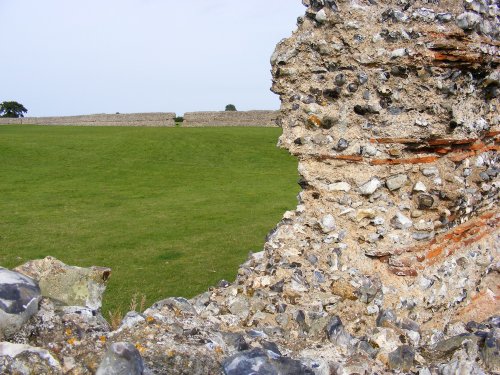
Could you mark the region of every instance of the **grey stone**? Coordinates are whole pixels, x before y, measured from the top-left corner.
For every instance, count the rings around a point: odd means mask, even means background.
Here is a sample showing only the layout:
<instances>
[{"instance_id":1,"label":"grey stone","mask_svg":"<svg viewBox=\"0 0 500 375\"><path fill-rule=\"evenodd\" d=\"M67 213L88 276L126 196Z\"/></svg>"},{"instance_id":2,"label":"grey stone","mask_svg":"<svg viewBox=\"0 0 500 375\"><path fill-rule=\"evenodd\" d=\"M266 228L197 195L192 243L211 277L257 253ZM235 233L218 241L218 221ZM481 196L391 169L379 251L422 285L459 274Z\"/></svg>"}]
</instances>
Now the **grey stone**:
<instances>
[{"instance_id":1,"label":"grey stone","mask_svg":"<svg viewBox=\"0 0 500 375\"><path fill-rule=\"evenodd\" d=\"M243 319L247 318L249 314L249 304L247 299L246 299L242 296L238 296L230 303L229 307L229 311L233 314L238 316Z\"/></svg>"},{"instance_id":2,"label":"grey stone","mask_svg":"<svg viewBox=\"0 0 500 375\"><path fill-rule=\"evenodd\" d=\"M445 12L447 13L440 13L436 14L436 18L439 22L443 22L444 23L449 22L453 19L453 15L451 13Z\"/></svg>"},{"instance_id":3,"label":"grey stone","mask_svg":"<svg viewBox=\"0 0 500 375\"><path fill-rule=\"evenodd\" d=\"M423 183L419 181L417 182L416 182L413 188L413 191L418 192L426 192L427 190L427 188L424 183Z\"/></svg>"},{"instance_id":4,"label":"grey stone","mask_svg":"<svg viewBox=\"0 0 500 375\"><path fill-rule=\"evenodd\" d=\"M315 18L317 22L322 23L326 22L327 20L327 15L324 9L322 9L316 14Z\"/></svg>"},{"instance_id":5,"label":"grey stone","mask_svg":"<svg viewBox=\"0 0 500 375\"><path fill-rule=\"evenodd\" d=\"M430 240L434 238L435 234L434 232L429 232L425 231L427 232L415 232L412 234L413 240L414 238L417 242L418 241Z\"/></svg>"},{"instance_id":6,"label":"grey stone","mask_svg":"<svg viewBox=\"0 0 500 375\"><path fill-rule=\"evenodd\" d=\"M334 150L338 151L342 151L346 150L349 146L349 142L346 140L342 138L340 138L336 146L335 145Z\"/></svg>"},{"instance_id":7,"label":"grey stone","mask_svg":"<svg viewBox=\"0 0 500 375\"><path fill-rule=\"evenodd\" d=\"M376 295L381 291L382 285L379 279L367 277L363 277L360 288L358 289L358 293L360 301L368 304L375 299Z\"/></svg>"},{"instance_id":8,"label":"grey stone","mask_svg":"<svg viewBox=\"0 0 500 375\"><path fill-rule=\"evenodd\" d=\"M258 348L238 353L224 360L222 366L224 375L280 375L285 374L308 375L314 375L313 371L305 366L299 361L277 355L276 353Z\"/></svg>"},{"instance_id":9,"label":"grey stone","mask_svg":"<svg viewBox=\"0 0 500 375\"><path fill-rule=\"evenodd\" d=\"M232 348L233 350L240 351L248 350L249 346L245 340L244 336L239 333L225 332L221 334L227 346Z\"/></svg>"},{"instance_id":10,"label":"grey stone","mask_svg":"<svg viewBox=\"0 0 500 375\"><path fill-rule=\"evenodd\" d=\"M348 88L349 92L353 93L357 92L358 88L359 88L358 84L354 83L350 83L348 86Z\"/></svg>"},{"instance_id":11,"label":"grey stone","mask_svg":"<svg viewBox=\"0 0 500 375\"><path fill-rule=\"evenodd\" d=\"M389 190L393 191L399 189L405 185L408 181L408 177L404 174L400 174L393 176L389 177L386 181L386 185Z\"/></svg>"},{"instance_id":12,"label":"grey stone","mask_svg":"<svg viewBox=\"0 0 500 375\"><path fill-rule=\"evenodd\" d=\"M426 167L422 169L422 174L427 177L431 177L433 176L435 177L439 175L439 170L435 167Z\"/></svg>"},{"instance_id":13,"label":"grey stone","mask_svg":"<svg viewBox=\"0 0 500 375\"><path fill-rule=\"evenodd\" d=\"M335 84L338 86L343 86L346 82L347 80L345 74L341 73L335 77Z\"/></svg>"},{"instance_id":14,"label":"grey stone","mask_svg":"<svg viewBox=\"0 0 500 375\"><path fill-rule=\"evenodd\" d=\"M103 267L96 267L84 268L73 266L69 266L51 256L40 260L34 260L26 263L16 268L15 270L32 278L38 282L41 290L42 296L51 298L64 305L71 306L83 306L95 310L99 310L102 304L102 296L106 288L106 284L111 274L111 269Z\"/></svg>"},{"instance_id":15,"label":"grey stone","mask_svg":"<svg viewBox=\"0 0 500 375\"><path fill-rule=\"evenodd\" d=\"M410 371L413 366L415 358L415 353L414 349L407 345L399 346L394 352L389 353L388 360L388 364L390 369L395 370Z\"/></svg>"},{"instance_id":16,"label":"grey stone","mask_svg":"<svg viewBox=\"0 0 500 375\"><path fill-rule=\"evenodd\" d=\"M139 352L133 344L125 342L118 342L110 345L110 346L97 370L96 375L142 375L144 371L144 367L142 358Z\"/></svg>"},{"instance_id":17,"label":"grey stone","mask_svg":"<svg viewBox=\"0 0 500 375\"><path fill-rule=\"evenodd\" d=\"M352 347L353 338L345 329L340 317L335 316L330 319L327 325L325 329L326 329L327 338L334 344L339 346L348 348Z\"/></svg>"},{"instance_id":18,"label":"grey stone","mask_svg":"<svg viewBox=\"0 0 500 375\"><path fill-rule=\"evenodd\" d=\"M433 196L432 196L428 194L421 194L417 196L418 204L418 208L421 210L429 209L433 206L435 201Z\"/></svg>"},{"instance_id":19,"label":"grey stone","mask_svg":"<svg viewBox=\"0 0 500 375\"><path fill-rule=\"evenodd\" d=\"M363 156L367 157L374 156L376 155L378 151L376 147L369 145L365 145L367 146L363 146L360 148L360 152Z\"/></svg>"},{"instance_id":20,"label":"grey stone","mask_svg":"<svg viewBox=\"0 0 500 375\"><path fill-rule=\"evenodd\" d=\"M152 305L150 309L153 310L160 310L165 307L167 307L175 311L179 311L185 313L196 314L196 311L192 304L186 299L181 297L171 297L173 298L168 298L157 302ZM149 309L144 312L146 313L149 312Z\"/></svg>"},{"instance_id":21,"label":"grey stone","mask_svg":"<svg viewBox=\"0 0 500 375\"><path fill-rule=\"evenodd\" d=\"M358 80L359 84L363 85L368 82L368 75L366 73L362 72L361 72L359 73L358 74Z\"/></svg>"},{"instance_id":22,"label":"grey stone","mask_svg":"<svg viewBox=\"0 0 500 375\"><path fill-rule=\"evenodd\" d=\"M476 346L480 338L473 334L462 334L443 340L439 341L434 347L428 348L424 354L426 358L433 360L437 360L447 358L451 356L467 342L470 341Z\"/></svg>"},{"instance_id":23,"label":"grey stone","mask_svg":"<svg viewBox=\"0 0 500 375\"><path fill-rule=\"evenodd\" d=\"M41 292L37 283L29 277L16 272L0 267L0 339L10 337L18 331L38 310L38 304L41 299Z\"/></svg>"},{"instance_id":24,"label":"grey stone","mask_svg":"<svg viewBox=\"0 0 500 375\"><path fill-rule=\"evenodd\" d=\"M360 186L359 188L362 195L369 195L373 194L376 190L382 186L382 182L377 178L372 178L372 179Z\"/></svg>"},{"instance_id":25,"label":"grey stone","mask_svg":"<svg viewBox=\"0 0 500 375\"><path fill-rule=\"evenodd\" d=\"M320 226L323 232L325 233L329 233L335 230L336 229L335 220L334 218L330 213L322 218L320 222Z\"/></svg>"},{"instance_id":26,"label":"grey stone","mask_svg":"<svg viewBox=\"0 0 500 375\"><path fill-rule=\"evenodd\" d=\"M481 352L482 359L486 367L489 371L496 372L500 372L500 328L493 328L485 339Z\"/></svg>"},{"instance_id":27,"label":"grey stone","mask_svg":"<svg viewBox=\"0 0 500 375\"><path fill-rule=\"evenodd\" d=\"M48 350L23 344L18 344L7 342L2 342L0 345L0 373L5 374L27 375L40 374L58 375L63 374L63 371L60 364Z\"/></svg>"},{"instance_id":28,"label":"grey stone","mask_svg":"<svg viewBox=\"0 0 500 375\"><path fill-rule=\"evenodd\" d=\"M411 228L413 224L412 220L411 220L400 212L399 212L391 219L391 223L390 221L391 226L397 229L407 229Z\"/></svg>"},{"instance_id":29,"label":"grey stone","mask_svg":"<svg viewBox=\"0 0 500 375\"><path fill-rule=\"evenodd\" d=\"M338 183L329 184L328 186L328 190L331 191L341 191L348 192L351 190L351 186L349 183L345 182L336 182Z\"/></svg>"},{"instance_id":30,"label":"grey stone","mask_svg":"<svg viewBox=\"0 0 500 375\"><path fill-rule=\"evenodd\" d=\"M472 12L464 12L457 17L456 22L458 26L462 29L466 31L470 31L477 27L481 21L481 17L477 14Z\"/></svg>"},{"instance_id":31,"label":"grey stone","mask_svg":"<svg viewBox=\"0 0 500 375\"><path fill-rule=\"evenodd\" d=\"M397 319L397 317L393 310L389 309L385 310L381 310L378 316L376 321L376 325L379 327L389 327L393 325L396 325Z\"/></svg>"}]
</instances>

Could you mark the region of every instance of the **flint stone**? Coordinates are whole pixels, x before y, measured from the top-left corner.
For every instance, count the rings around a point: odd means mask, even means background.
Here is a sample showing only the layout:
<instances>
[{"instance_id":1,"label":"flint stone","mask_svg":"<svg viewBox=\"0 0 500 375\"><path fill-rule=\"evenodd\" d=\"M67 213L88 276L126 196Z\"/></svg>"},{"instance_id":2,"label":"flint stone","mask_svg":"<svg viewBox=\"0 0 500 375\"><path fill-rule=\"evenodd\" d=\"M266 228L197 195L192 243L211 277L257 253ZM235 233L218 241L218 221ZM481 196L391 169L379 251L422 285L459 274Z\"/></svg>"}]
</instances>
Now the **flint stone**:
<instances>
[{"instance_id":1,"label":"flint stone","mask_svg":"<svg viewBox=\"0 0 500 375\"><path fill-rule=\"evenodd\" d=\"M401 370L406 372L410 371L413 366L415 358L415 351L409 345L404 345L389 354L389 359L388 364L390 369L395 370Z\"/></svg>"},{"instance_id":2,"label":"flint stone","mask_svg":"<svg viewBox=\"0 0 500 375\"><path fill-rule=\"evenodd\" d=\"M376 320L376 325L379 327L388 327L395 326L397 321L397 317L393 310L389 309L385 310L381 310Z\"/></svg>"},{"instance_id":3,"label":"flint stone","mask_svg":"<svg viewBox=\"0 0 500 375\"><path fill-rule=\"evenodd\" d=\"M329 233L335 230L336 229L334 217L330 214L328 214L321 219L320 224L321 228L324 233Z\"/></svg>"},{"instance_id":4,"label":"flint stone","mask_svg":"<svg viewBox=\"0 0 500 375\"><path fill-rule=\"evenodd\" d=\"M224 341L226 345L234 350L239 351L244 351L249 349L249 346L245 340L244 336L242 334L238 333L227 332L223 332L222 335Z\"/></svg>"},{"instance_id":5,"label":"flint stone","mask_svg":"<svg viewBox=\"0 0 500 375\"><path fill-rule=\"evenodd\" d=\"M361 285L358 291L360 301L368 304L373 301L377 294L381 291L382 285L379 279L376 278L372 279L365 276L362 281Z\"/></svg>"},{"instance_id":6,"label":"flint stone","mask_svg":"<svg viewBox=\"0 0 500 375\"><path fill-rule=\"evenodd\" d=\"M0 338L8 338L17 332L38 310L38 304L41 299L41 294L40 289L36 282L31 278L21 274L4 268L0 268Z\"/></svg>"},{"instance_id":7,"label":"flint stone","mask_svg":"<svg viewBox=\"0 0 500 375\"><path fill-rule=\"evenodd\" d=\"M149 314L150 310L160 310L164 307L167 307L175 311L181 311L181 312L195 315L196 311L192 304L186 299L181 297L171 297L173 298L168 298L157 302L153 304L151 308L145 311L145 314Z\"/></svg>"},{"instance_id":8,"label":"flint stone","mask_svg":"<svg viewBox=\"0 0 500 375\"><path fill-rule=\"evenodd\" d=\"M404 186L407 182L408 181L408 177L407 176L403 174L398 174L400 175L391 176L391 177L387 179L386 183L387 187L390 191L393 191L399 189Z\"/></svg>"},{"instance_id":9,"label":"flint stone","mask_svg":"<svg viewBox=\"0 0 500 375\"><path fill-rule=\"evenodd\" d=\"M420 194L417 199L418 199L418 208L422 210L425 209L430 209L434 204L434 199L431 195L427 194Z\"/></svg>"},{"instance_id":10,"label":"flint stone","mask_svg":"<svg viewBox=\"0 0 500 375\"><path fill-rule=\"evenodd\" d=\"M121 375L125 374L130 375L142 375L144 372L144 367L142 358L139 352L133 344L124 342L112 343L97 370L96 375Z\"/></svg>"},{"instance_id":11,"label":"flint stone","mask_svg":"<svg viewBox=\"0 0 500 375\"><path fill-rule=\"evenodd\" d=\"M481 351L482 359L488 370L495 372L500 372L500 329L494 327L490 332L486 338L483 346Z\"/></svg>"},{"instance_id":12,"label":"flint stone","mask_svg":"<svg viewBox=\"0 0 500 375\"><path fill-rule=\"evenodd\" d=\"M426 192L427 190L427 188L424 183L423 183L419 181L417 182L416 182L413 188L413 191L420 192Z\"/></svg>"},{"instance_id":13,"label":"flint stone","mask_svg":"<svg viewBox=\"0 0 500 375\"><path fill-rule=\"evenodd\" d=\"M327 15L324 9L322 9L316 14L315 18L317 22L322 23L326 22L327 18Z\"/></svg>"},{"instance_id":14,"label":"flint stone","mask_svg":"<svg viewBox=\"0 0 500 375\"><path fill-rule=\"evenodd\" d=\"M229 305L229 310L231 314L236 315L243 319L247 318L250 312L249 311L249 304L246 298L240 296L236 298L235 298L233 302Z\"/></svg>"},{"instance_id":15,"label":"flint stone","mask_svg":"<svg viewBox=\"0 0 500 375\"><path fill-rule=\"evenodd\" d=\"M435 360L442 359L450 357L468 341L471 341L475 346L479 342L480 338L473 334L461 334L438 342L434 347L428 349L425 355L428 358Z\"/></svg>"},{"instance_id":16,"label":"flint stone","mask_svg":"<svg viewBox=\"0 0 500 375\"><path fill-rule=\"evenodd\" d=\"M471 12L464 12L457 17L456 22L458 26L462 29L466 31L472 30L481 22L481 18L478 14Z\"/></svg>"},{"instance_id":17,"label":"flint stone","mask_svg":"<svg viewBox=\"0 0 500 375\"><path fill-rule=\"evenodd\" d=\"M63 372L60 364L47 350L23 344L17 344L6 342L2 342L0 345L0 373L5 374L31 375L32 374L51 374L55 375L62 374Z\"/></svg>"},{"instance_id":18,"label":"flint stone","mask_svg":"<svg viewBox=\"0 0 500 375\"><path fill-rule=\"evenodd\" d=\"M398 212L391 220L391 226L392 226L397 229L408 229L412 227L413 223L409 218L402 214L403 213Z\"/></svg>"},{"instance_id":19,"label":"flint stone","mask_svg":"<svg viewBox=\"0 0 500 375\"><path fill-rule=\"evenodd\" d=\"M351 190L351 186L349 183L345 182L339 182L337 183L329 184L328 186L328 190L331 191L341 191L348 192Z\"/></svg>"},{"instance_id":20,"label":"flint stone","mask_svg":"<svg viewBox=\"0 0 500 375\"><path fill-rule=\"evenodd\" d=\"M367 182L359 187L361 195L369 195L373 194L376 190L382 186L382 182L377 178L373 178Z\"/></svg>"},{"instance_id":21,"label":"flint stone","mask_svg":"<svg viewBox=\"0 0 500 375\"><path fill-rule=\"evenodd\" d=\"M393 329L387 328L377 328L371 336L369 341L374 344L382 350L389 353L397 350L401 343L400 339Z\"/></svg>"},{"instance_id":22,"label":"flint stone","mask_svg":"<svg viewBox=\"0 0 500 375\"><path fill-rule=\"evenodd\" d=\"M277 355L276 353L258 348L238 353L224 360L222 364L223 372L226 375L278 375L285 374L308 375L314 375L313 371L305 366L299 361Z\"/></svg>"},{"instance_id":23,"label":"flint stone","mask_svg":"<svg viewBox=\"0 0 500 375\"><path fill-rule=\"evenodd\" d=\"M439 170L435 167L427 167L422 169L422 174L427 177L435 176L433 177L435 177L439 175Z\"/></svg>"},{"instance_id":24,"label":"flint stone","mask_svg":"<svg viewBox=\"0 0 500 375\"><path fill-rule=\"evenodd\" d=\"M352 346L352 342L353 338L345 329L340 317L334 315L328 323L326 327L326 333L329 340L336 345L343 347L347 347L348 348Z\"/></svg>"},{"instance_id":25,"label":"flint stone","mask_svg":"<svg viewBox=\"0 0 500 375\"><path fill-rule=\"evenodd\" d=\"M42 296L51 298L56 301L64 305L71 306L83 306L95 310L99 310L102 305L102 296L106 288L106 283L111 273L111 269L102 267L80 268L82 267L69 266L58 260L52 257L47 257L43 259L30 261L16 268L14 270L32 278L37 281L41 290Z\"/></svg>"}]
</instances>

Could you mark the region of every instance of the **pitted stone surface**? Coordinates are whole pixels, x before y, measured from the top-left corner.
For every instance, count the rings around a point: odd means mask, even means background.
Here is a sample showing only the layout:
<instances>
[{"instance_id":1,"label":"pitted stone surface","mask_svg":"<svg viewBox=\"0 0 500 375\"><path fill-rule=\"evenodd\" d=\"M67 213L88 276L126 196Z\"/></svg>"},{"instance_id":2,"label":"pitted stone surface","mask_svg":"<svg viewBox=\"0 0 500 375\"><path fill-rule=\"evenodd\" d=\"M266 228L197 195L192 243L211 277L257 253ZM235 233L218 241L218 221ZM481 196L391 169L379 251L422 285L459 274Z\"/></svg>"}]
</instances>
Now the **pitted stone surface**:
<instances>
[{"instance_id":1,"label":"pitted stone surface","mask_svg":"<svg viewBox=\"0 0 500 375\"><path fill-rule=\"evenodd\" d=\"M144 367L142 359L138 350L132 343L118 342L110 345L110 346L95 375L120 375L124 374L133 375L142 375L144 371Z\"/></svg>"},{"instance_id":2,"label":"pitted stone surface","mask_svg":"<svg viewBox=\"0 0 500 375\"><path fill-rule=\"evenodd\" d=\"M17 272L11 271L0 267L0 338L8 338L18 331L27 320L38 311L38 304L41 298L40 288L34 280Z\"/></svg>"},{"instance_id":3,"label":"pitted stone surface","mask_svg":"<svg viewBox=\"0 0 500 375\"><path fill-rule=\"evenodd\" d=\"M111 273L111 269L103 267L81 268L82 267L69 266L58 260L52 257L47 257L43 259L30 261L16 268L15 270L36 280L39 283L43 297L49 297L65 305L72 306L83 306L95 310L100 309L102 302L102 295L105 289L105 285Z\"/></svg>"}]
</instances>

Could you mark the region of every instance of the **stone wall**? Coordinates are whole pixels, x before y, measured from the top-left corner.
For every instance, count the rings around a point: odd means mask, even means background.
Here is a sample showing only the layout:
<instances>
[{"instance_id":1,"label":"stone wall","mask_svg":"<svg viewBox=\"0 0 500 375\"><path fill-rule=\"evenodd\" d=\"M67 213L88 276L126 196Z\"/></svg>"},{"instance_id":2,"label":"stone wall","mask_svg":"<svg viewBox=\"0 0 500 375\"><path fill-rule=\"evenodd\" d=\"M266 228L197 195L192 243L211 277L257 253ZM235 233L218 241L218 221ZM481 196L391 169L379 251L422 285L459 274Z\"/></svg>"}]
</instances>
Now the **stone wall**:
<instances>
[{"instance_id":1,"label":"stone wall","mask_svg":"<svg viewBox=\"0 0 500 375\"><path fill-rule=\"evenodd\" d=\"M48 117L27 117L14 119L4 118L0 118L0 125L13 124L40 125L60 125L83 126L151 126L155 127L164 126L175 126L174 118L176 113L135 113L133 114L103 114L72 116Z\"/></svg>"},{"instance_id":2,"label":"stone wall","mask_svg":"<svg viewBox=\"0 0 500 375\"><path fill-rule=\"evenodd\" d=\"M11 301L18 294L7 292L0 306L17 327L27 319L28 309L40 296L33 282L20 277L21 273L33 277L43 288L39 311L15 334L4 328L8 342L0 344L0 368L5 372L34 365L53 373L154 373L243 375L248 374L310 374L320 375L416 373L423 374L492 374L500 372L500 298L499 161L499 14L498 2L481 0L304 0L307 14L299 19L298 31L278 45L272 57L273 89L282 101L279 121L283 129L279 144L298 157L301 189L296 210L285 213L282 220L269 234L262 252L251 255L238 271L235 282L224 281L194 299L170 298L158 302L143 312L129 312L118 329L112 331L90 307L60 307L49 297L51 267L36 262L18 268L19 274L0 276L9 291L20 289L25 300Z\"/></svg>"},{"instance_id":3,"label":"stone wall","mask_svg":"<svg viewBox=\"0 0 500 375\"><path fill-rule=\"evenodd\" d=\"M189 112L184 114L184 121L182 125L184 127L200 127L223 126L253 126L274 127L278 126L276 122L279 112L277 111L253 110L255 111L238 111L204 112Z\"/></svg>"}]
</instances>

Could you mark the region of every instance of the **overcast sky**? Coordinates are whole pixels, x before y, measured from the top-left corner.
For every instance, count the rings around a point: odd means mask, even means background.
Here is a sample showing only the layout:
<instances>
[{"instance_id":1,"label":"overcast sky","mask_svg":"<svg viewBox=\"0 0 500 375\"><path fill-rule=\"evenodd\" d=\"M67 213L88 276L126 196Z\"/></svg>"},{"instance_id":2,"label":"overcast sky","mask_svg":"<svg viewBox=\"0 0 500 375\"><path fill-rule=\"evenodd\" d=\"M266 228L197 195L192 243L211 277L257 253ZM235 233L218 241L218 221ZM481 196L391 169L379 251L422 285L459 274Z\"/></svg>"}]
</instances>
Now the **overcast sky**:
<instances>
[{"instance_id":1,"label":"overcast sky","mask_svg":"<svg viewBox=\"0 0 500 375\"><path fill-rule=\"evenodd\" d=\"M0 0L0 34L3 42L0 51L0 101L11 100L20 102L29 110L28 116L70 115L99 113L174 112L180 115L188 111L223 110L226 104L235 104L238 110L261 109L279 109L279 99L269 91L271 84L269 59L277 42L295 30L296 18L305 12L299 0Z\"/></svg>"}]
</instances>

